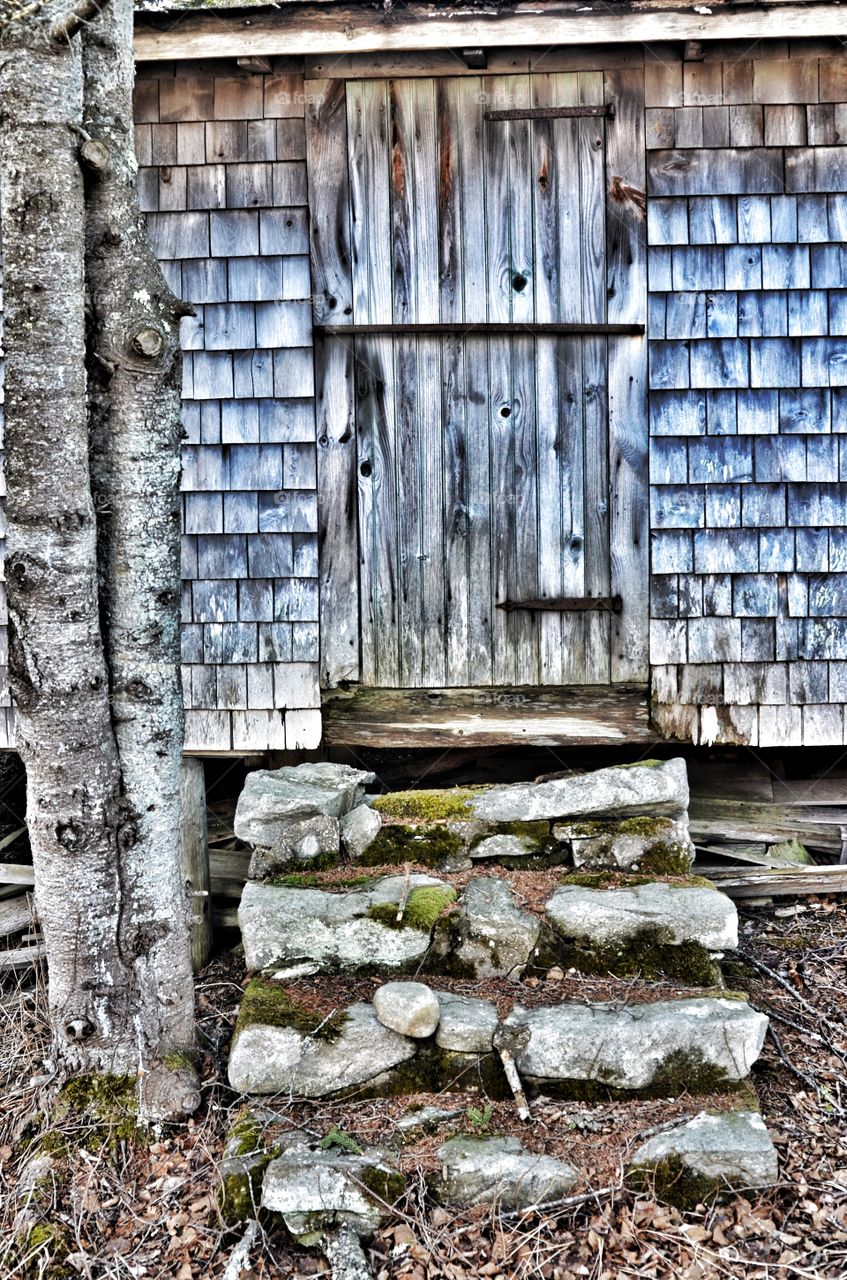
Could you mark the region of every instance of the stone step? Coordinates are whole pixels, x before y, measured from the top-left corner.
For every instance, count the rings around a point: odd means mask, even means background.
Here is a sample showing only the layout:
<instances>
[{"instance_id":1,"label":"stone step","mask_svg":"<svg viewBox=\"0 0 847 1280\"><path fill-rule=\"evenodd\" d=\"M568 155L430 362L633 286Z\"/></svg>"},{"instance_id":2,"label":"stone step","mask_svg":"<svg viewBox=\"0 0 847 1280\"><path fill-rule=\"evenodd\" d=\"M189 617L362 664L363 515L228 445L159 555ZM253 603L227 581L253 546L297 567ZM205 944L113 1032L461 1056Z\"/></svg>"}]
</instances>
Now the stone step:
<instances>
[{"instance_id":1,"label":"stone step","mask_svg":"<svg viewBox=\"0 0 847 1280\"><path fill-rule=\"evenodd\" d=\"M327 867L340 864L343 858L374 866L413 861L433 869L455 870L490 860L525 867L556 865L644 870L656 875L687 873L694 855L687 824L688 791L685 761L678 759L602 769L582 776L500 786L408 791L368 797L365 790L375 782L375 775L328 762L249 773L235 815L235 834L253 848L250 875L257 880L291 868Z\"/></svg>"},{"instance_id":2,"label":"stone step","mask_svg":"<svg viewBox=\"0 0 847 1280\"><path fill-rule=\"evenodd\" d=\"M259 971L311 962L321 971L402 973L420 970L470 978L512 977L559 967L591 973L669 975L691 984L714 985L720 981L716 959L737 945L737 911L730 899L704 881L690 877L669 881L601 874L547 875L548 886L531 908L522 905L520 889L506 873L476 872L436 877L423 873L366 877L316 887L293 875L287 883L248 883L242 896L239 918L248 969Z\"/></svg>"},{"instance_id":3,"label":"stone step","mask_svg":"<svg viewBox=\"0 0 847 1280\"><path fill-rule=\"evenodd\" d=\"M426 988L421 983L391 983L374 1004L360 999L327 1015L298 998L298 985L255 979L245 993L230 1052L229 1079L234 1090L250 1094L284 1093L293 1098L344 1098L474 1089L494 1098L509 1096L502 1055L508 1053L529 1093L582 1098L622 1095L663 1096L735 1090L743 1083L761 1050L768 1019L740 998L718 995L685 996L632 1003L603 1002L515 1003L503 1019L492 1001ZM418 1017L434 991L441 1013L432 1033L433 1019Z\"/></svg>"},{"instance_id":4,"label":"stone step","mask_svg":"<svg viewBox=\"0 0 847 1280\"><path fill-rule=\"evenodd\" d=\"M308 1117L307 1131L291 1127L290 1109L247 1108L238 1116L227 1143L221 1171L222 1211L229 1224L258 1216L281 1218L290 1233L306 1246L315 1242L326 1228L345 1226L364 1236L385 1225L402 1206L407 1186L423 1186L429 1199L457 1212L495 1203L505 1212L554 1205L573 1192L595 1188L598 1162L611 1181L615 1169L623 1168L626 1181L636 1189L645 1188L686 1211L737 1191L759 1190L776 1183L779 1173L776 1150L758 1111L732 1106L673 1115L657 1125L645 1123L663 1113L622 1116L599 1107L571 1116L544 1103L540 1108L545 1121L534 1132L491 1132L503 1118L503 1107L449 1109L438 1099L419 1100L403 1114L381 1116L380 1146L357 1138L319 1113ZM626 1130L654 1132L630 1156Z\"/></svg>"}]
</instances>

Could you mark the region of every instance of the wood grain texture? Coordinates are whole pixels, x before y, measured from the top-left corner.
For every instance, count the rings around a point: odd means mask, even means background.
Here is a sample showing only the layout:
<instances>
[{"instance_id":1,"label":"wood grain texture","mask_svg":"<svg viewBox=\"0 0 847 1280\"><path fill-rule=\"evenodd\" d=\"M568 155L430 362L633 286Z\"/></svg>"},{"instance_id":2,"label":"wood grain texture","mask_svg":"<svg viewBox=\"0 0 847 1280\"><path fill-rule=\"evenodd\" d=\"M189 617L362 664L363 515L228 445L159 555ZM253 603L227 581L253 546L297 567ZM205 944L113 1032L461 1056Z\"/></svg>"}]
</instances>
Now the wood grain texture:
<instances>
[{"instance_id":1,"label":"wood grain texture","mask_svg":"<svg viewBox=\"0 0 847 1280\"><path fill-rule=\"evenodd\" d=\"M306 102L306 150L309 187L310 229L313 281L313 315L315 322L343 324L353 318L350 240L350 208L347 161L348 152L346 96L342 82L325 80L307 82L304 87Z\"/></svg>"},{"instance_id":2,"label":"wood grain texture","mask_svg":"<svg viewBox=\"0 0 847 1280\"><path fill-rule=\"evenodd\" d=\"M464 746L477 747L522 743L529 745L555 746L568 742L593 746L656 741L649 727L645 687L620 685L546 689L518 687L418 690L364 689L350 695L338 691L324 699L323 710L326 741L334 746L375 744L391 748Z\"/></svg>"},{"instance_id":3,"label":"wood grain texture","mask_svg":"<svg viewBox=\"0 0 847 1280\"><path fill-rule=\"evenodd\" d=\"M646 496L647 422L646 399L647 353L645 339L634 337L612 343L609 354L609 469L611 492L610 530L611 592L624 598L624 612L612 621L611 677L614 682L647 677L648 565L647 561L648 511ZM609 194L607 201L607 258L608 319L644 322L646 318L646 224L640 209L631 201L622 201ZM607 186L615 176L642 193L645 188L644 101L643 75L637 71L612 71L605 76L605 99L616 102L616 119L607 125Z\"/></svg>"},{"instance_id":4,"label":"wood grain texture","mask_svg":"<svg viewBox=\"0 0 847 1280\"><path fill-rule=\"evenodd\" d=\"M663 4L643 10L612 12L562 11L556 3L541 2L531 12L502 15L495 24L485 15L458 12L445 15L435 10L420 16L411 11L400 11L390 24L356 6L313 6L302 14L281 9L271 15L253 15L247 23L234 14L228 22L222 14L185 16L179 24L156 27L154 19L136 28L135 57L139 61L241 57L245 56L354 54L374 51L437 50L466 47L588 45L641 42L652 45L669 41L700 41L718 36L721 40L767 40L774 32L771 10L717 10L705 15L693 8L681 10ZM839 6L825 3L789 4L778 5L779 34L785 38L806 36L810 32L847 37L847 16Z\"/></svg>"}]
</instances>

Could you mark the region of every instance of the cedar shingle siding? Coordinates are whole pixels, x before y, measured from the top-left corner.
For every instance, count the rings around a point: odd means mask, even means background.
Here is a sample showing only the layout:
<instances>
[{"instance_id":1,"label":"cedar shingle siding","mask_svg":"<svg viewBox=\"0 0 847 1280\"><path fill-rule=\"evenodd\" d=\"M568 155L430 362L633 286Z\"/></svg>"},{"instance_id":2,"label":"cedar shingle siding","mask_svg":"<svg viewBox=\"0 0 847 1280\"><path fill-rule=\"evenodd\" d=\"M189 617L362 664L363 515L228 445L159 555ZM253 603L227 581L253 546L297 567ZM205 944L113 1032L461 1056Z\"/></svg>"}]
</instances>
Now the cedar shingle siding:
<instances>
[{"instance_id":1,"label":"cedar shingle siding","mask_svg":"<svg viewBox=\"0 0 847 1280\"><path fill-rule=\"evenodd\" d=\"M298 72L263 75L236 74L223 62L214 74L198 74L190 64L150 68L137 86L139 185L150 236L171 287L197 309L182 327L185 353L183 481L183 651L187 749L230 750L311 748L319 741L317 532L315 440L303 81Z\"/></svg>"},{"instance_id":2,"label":"cedar shingle siding","mask_svg":"<svg viewBox=\"0 0 847 1280\"><path fill-rule=\"evenodd\" d=\"M762 746L843 742L847 660L847 558L844 553L847 516L847 306L847 149L847 64L842 56L828 61L801 57L646 65L648 196L652 571L651 590L651 650L655 720L664 731L699 740L728 738Z\"/></svg>"}]
</instances>

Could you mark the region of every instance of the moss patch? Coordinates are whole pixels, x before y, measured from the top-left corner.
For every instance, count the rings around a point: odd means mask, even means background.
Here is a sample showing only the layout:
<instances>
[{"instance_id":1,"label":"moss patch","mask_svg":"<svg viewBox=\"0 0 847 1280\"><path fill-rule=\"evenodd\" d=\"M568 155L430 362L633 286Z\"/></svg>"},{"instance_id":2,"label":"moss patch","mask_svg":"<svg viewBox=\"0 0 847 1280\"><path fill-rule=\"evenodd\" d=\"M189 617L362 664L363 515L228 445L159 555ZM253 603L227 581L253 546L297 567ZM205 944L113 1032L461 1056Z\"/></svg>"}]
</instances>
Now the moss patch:
<instances>
[{"instance_id":1,"label":"moss patch","mask_svg":"<svg viewBox=\"0 0 847 1280\"><path fill-rule=\"evenodd\" d=\"M261 1200L262 1179L266 1168L277 1153L277 1147L265 1145L263 1127L248 1107L244 1107L237 1115L228 1133L221 1165L218 1203L225 1222L230 1225L255 1217Z\"/></svg>"},{"instance_id":2,"label":"moss patch","mask_svg":"<svg viewBox=\"0 0 847 1280\"><path fill-rule=\"evenodd\" d=\"M657 842L639 860L640 867L657 875L683 876L687 873L691 865L691 854L689 848L677 841Z\"/></svg>"},{"instance_id":3,"label":"moss patch","mask_svg":"<svg viewBox=\"0 0 847 1280\"><path fill-rule=\"evenodd\" d=\"M65 1260L70 1250L68 1237L64 1228L51 1223L38 1223L30 1228L20 1240L17 1246L20 1269L15 1268L16 1273L26 1280L65 1280L78 1274Z\"/></svg>"},{"instance_id":4,"label":"moss patch","mask_svg":"<svg viewBox=\"0 0 847 1280\"><path fill-rule=\"evenodd\" d=\"M365 866L391 865L411 861L430 868L438 868L444 861L464 854L464 844L459 835L440 823L406 825L387 823L358 861Z\"/></svg>"},{"instance_id":5,"label":"moss patch","mask_svg":"<svg viewBox=\"0 0 847 1280\"><path fill-rule=\"evenodd\" d=\"M422 1044L415 1056L373 1080L350 1088L333 1095L333 1100L363 1100L371 1098L458 1092L470 1092L495 1100L502 1100L512 1097L497 1054L466 1054L447 1051L432 1043Z\"/></svg>"},{"instance_id":6,"label":"moss patch","mask_svg":"<svg viewBox=\"0 0 847 1280\"><path fill-rule=\"evenodd\" d=\"M262 1025L293 1028L304 1036L313 1036L319 1040L333 1041L338 1038L348 1017L347 1011L336 1011L328 1018L300 1005L282 986L268 979L253 978L245 990L235 1028L236 1036L245 1026L258 1024Z\"/></svg>"},{"instance_id":7,"label":"moss patch","mask_svg":"<svg viewBox=\"0 0 847 1280\"><path fill-rule=\"evenodd\" d=\"M69 1080L61 1089L56 1104L56 1118L60 1121L70 1116L76 1117L96 1129L104 1141L112 1148L122 1141L130 1141L139 1133L137 1094L137 1082L133 1077L102 1074L89 1074Z\"/></svg>"},{"instance_id":8,"label":"moss patch","mask_svg":"<svg viewBox=\"0 0 847 1280\"><path fill-rule=\"evenodd\" d=\"M557 964L564 969L574 968L586 974L611 974L617 977L640 976L649 982L665 976L689 986L716 986L720 981L720 967L705 948L694 942L674 944L669 940L669 931L654 925L644 928L628 939L602 945L591 945L558 938L550 944Z\"/></svg>"},{"instance_id":9,"label":"moss patch","mask_svg":"<svg viewBox=\"0 0 847 1280\"><path fill-rule=\"evenodd\" d=\"M627 1171L626 1183L635 1190L651 1192L660 1201L674 1206L683 1212L692 1212L701 1204L706 1205L729 1193L725 1185L715 1179L696 1174L685 1166L679 1156L670 1155L651 1167L634 1167Z\"/></svg>"},{"instance_id":10,"label":"moss patch","mask_svg":"<svg viewBox=\"0 0 847 1280\"><path fill-rule=\"evenodd\" d=\"M339 890L352 890L375 883L376 877L367 875L344 878L329 878L313 872L298 872L271 877L266 883L274 887L297 888L314 888L328 891Z\"/></svg>"},{"instance_id":11,"label":"moss patch","mask_svg":"<svg viewBox=\"0 0 847 1280\"><path fill-rule=\"evenodd\" d=\"M391 1206L400 1200L405 1195L405 1181L401 1171L382 1165L375 1165L365 1164L356 1170L356 1179L373 1195L378 1199Z\"/></svg>"},{"instance_id":12,"label":"moss patch","mask_svg":"<svg viewBox=\"0 0 847 1280\"><path fill-rule=\"evenodd\" d=\"M402 919L397 922L398 905L393 903L381 903L372 905L369 909L369 917L392 929L414 929L429 933L445 909L456 900L456 890L450 886L422 886L412 890L406 903Z\"/></svg>"},{"instance_id":13,"label":"moss patch","mask_svg":"<svg viewBox=\"0 0 847 1280\"><path fill-rule=\"evenodd\" d=\"M735 1081L728 1078L723 1070L708 1062L698 1053L677 1050L668 1057L647 1086L633 1090L616 1087L601 1080L569 1079L551 1079L544 1077L525 1077L526 1090L534 1095L545 1095L556 1099L600 1102L630 1098L663 1099L685 1095L736 1094L748 1096L751 1086L747 1080Z\"/></svg>"},{"instance_id":14,"label":"moss patch","mask_svg":"<svg viewBox=\"0 0 847 1280\"><path fill-rule=\"evenodd\" d=\"M451 819L474 819L472 801L486 791L487 787L458 787L448 789L412 790L390 793L376 798L371 806L386 819L405 820L445 821Z\"/></svg>"},{"instance_id":15,"label":"moss patch","mask_svg":"<svg viewBox=\"0 0 847 1280\"><path fill-rule=\"evenodd\" d=\"M593 871L582 871L569 873L559 881L559 887L578 887L597 890L630 888L655 883L659 879L673 888L707 888L717 892L713 883L704 877L695 875L686 875L672 879L646 874L621 872L610 869Z\"/></svg>"}]
</instances>

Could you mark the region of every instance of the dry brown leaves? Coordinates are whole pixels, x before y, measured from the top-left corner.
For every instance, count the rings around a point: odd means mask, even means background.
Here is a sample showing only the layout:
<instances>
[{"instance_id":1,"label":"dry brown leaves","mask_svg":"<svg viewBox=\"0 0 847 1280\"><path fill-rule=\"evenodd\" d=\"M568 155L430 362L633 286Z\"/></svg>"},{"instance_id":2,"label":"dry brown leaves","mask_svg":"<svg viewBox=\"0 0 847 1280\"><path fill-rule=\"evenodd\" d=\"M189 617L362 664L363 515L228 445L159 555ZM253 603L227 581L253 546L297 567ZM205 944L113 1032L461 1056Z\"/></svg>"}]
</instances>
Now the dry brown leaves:
<instances>
[{"instance_id":1,"label":"dry brown leaves","mask_svg":"<svg viewBox=\"0 0 847 1280\"><path fill-rule=\"evenodd\" d=\"M746 912L743 948L753 963L730 966L729 983L749 991L753 1002L770 1013L779 1043L770 1038L755 1075L766 1118L779 1146L782 1174L781 1186L754 1205L742 1198L686 1215L620 1188L622 1159L648 1129L675 1115L694 1114L703 1100L597 1105L536 1101L531 1129L521 1127L508 1103L494 1103L491 1125L499 1131L518 1133L529 1148L565 1154L582 1169L581 1202L554 1213L508 1217L489 1207L460 1214L433 1206L424 1191L423 1171L437 1167L436 1148L453 1127L468 1132L470 1094L431 1099L461 1112L450 1126L401 1153L409 1190L395 1221L370 1243L374 1275L383 1280L548 1280L656 1278L751 1280L841 1280L847 1272L847 1141L844 1111L847 1074L847 906L806 900L791 910ZM240 1234L227 1231L216 1213L217 1169L230 1116L239 1103L224 1084L226 1047L245 978L240 962L231 954L212 962L197 985L198 1018L204 1041L204 1111L194 1122L144 1145L105 1145L101 1135L78 1128L56 1133L68 1151L54 1156L43 1196L32 1197L21 1184L33 1142L47 1127L42 1112L47 1041L43 993L31 977L5 989L0 1008L0 1275L6 1280L78 1275L86 1280L220 1280ZM279 1106L275 1123L323 1134L335 1123L362 1142L388 1142L407 1102L391 1099L350 1104ZM320 1253L293 1249L279 1229L260 1231L240 1280L289 1280L328 1273ZM374 984L319 980L296 986L322 1007L368 996ZM21 1220L56 1227L65 1241L66 1256L47 1239L23 1257L12 1242L12 1225ZM521 1001L572 997L576 989L569 974L556 983L518 989ZM673 989L635 983L626 998L654 998ZM622 984L595 982L591 998L620 998Z\"/></svg>"}]
</instances>

